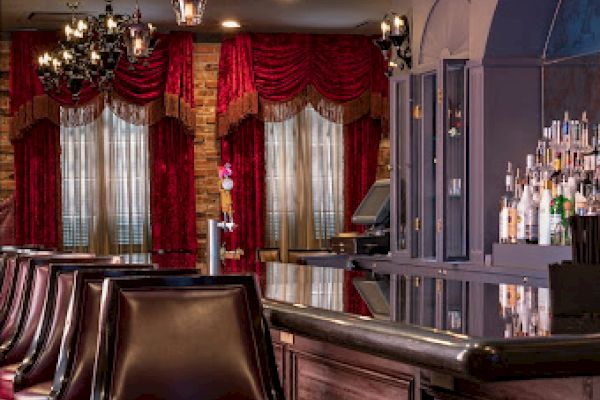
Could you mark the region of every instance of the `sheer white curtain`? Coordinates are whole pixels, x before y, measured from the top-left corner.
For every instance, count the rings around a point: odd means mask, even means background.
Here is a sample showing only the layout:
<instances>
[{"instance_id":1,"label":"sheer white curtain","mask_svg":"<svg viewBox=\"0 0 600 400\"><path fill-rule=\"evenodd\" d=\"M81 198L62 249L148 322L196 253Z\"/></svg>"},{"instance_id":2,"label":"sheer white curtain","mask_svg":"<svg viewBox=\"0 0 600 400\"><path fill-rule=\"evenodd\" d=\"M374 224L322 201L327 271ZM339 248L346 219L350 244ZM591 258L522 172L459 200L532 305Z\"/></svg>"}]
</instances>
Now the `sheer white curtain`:
<instances>
[{"instance_id":1,"label":"sheer white curtain","mask_svg":"<svg viewBox=\"0 0 600 400\"><path fill-rule=\"evenodd\" d=\"M267 210L267 246L281 248L282 260L287 260L287 250L292 249L315 249L327 247L328 240L343 228L343 153L343 125L334 123L324 118L310 106L296 116L281 123L265 123L265 141Z\"/></svg>"},{"instance_id":2,"label":"sheer white curtain","mask_svg":"<svg viewBox=\"0 0 600 400\"><path fill-rule=\"evenodd\" d=\"M131 260L146 261L149 248L150 229L148 141L148 128L144 125L135 125L120 118L106 106L100 118L89 124L75 127L61 126L61 147L63 225L64 248L82 251L89 251L98 254L117 254L128 255ZM74 114L87 112L84 106L80 109L61 109L62 117L68 120L78 117ZM131 113L144 113L143 109L131 104Z\"/></svg>"}]
</instances>

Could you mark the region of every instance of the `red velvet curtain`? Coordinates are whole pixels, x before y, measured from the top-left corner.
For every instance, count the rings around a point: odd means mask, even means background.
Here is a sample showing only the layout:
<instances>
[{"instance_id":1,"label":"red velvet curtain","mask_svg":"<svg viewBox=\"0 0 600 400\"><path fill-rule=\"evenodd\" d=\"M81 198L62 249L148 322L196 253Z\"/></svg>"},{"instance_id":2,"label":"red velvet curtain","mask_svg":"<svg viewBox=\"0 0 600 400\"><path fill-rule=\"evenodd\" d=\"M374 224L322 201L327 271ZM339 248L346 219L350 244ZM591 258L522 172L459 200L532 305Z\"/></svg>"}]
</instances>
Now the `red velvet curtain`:
<instances>
[{"instance_id":1,"label":"red velvet curtain","mask_svg":"<svg viewBox=\"0 0 600 400\"><path fill-rule=\"evenodd\" d=\"M252 55L252 40L249 34L244 33L222 42L219 68L217 98L217 127L219 136L225 136L233 128L249 115L256 115L258 111L258 101L254 78Z\"/></svg>"},{"instance_id":2,"label":"red velvet curtain","mask_svg":"<svg viewBox=\"0 0 600 400\"><path fill-rule=\"evenodd\" d=\"M284 120L299 112L308 102L327 118L348 124L367 114L374 118L381 118L388 89L383 58L369 37L353 35L263 34L244 34L225 41L222 46L217 107L220 135L226 135L242 120L249 115L258 114L263 120ZM257 95L259 99L259 105L255 104Z\"/></svg>"},{"instance_id":3,"label":"red velvet curtain","mask_svg":"<svg viewBox=\"0 0 600 400\"><path fill-rule=\"evenodd\" d=\"M362 94L371 89L372 44L368 37L352 35L322 35L290 34L286 35L258 34L253 37L253 63L256 86L261 98L271 101L283 102L289 100L310 84L329 100L340 103L354 100Z\"/></svg>"},{"instance_id":4,"label":"red velvet curtain","mask_svg":"<svg viewBox=\"0 0 600 400\"><path fill-rule=\"evenodd\" d=\"M151 128L152 155L152 193L153 249L168 252L157 256L161 266L193 266L196 254L193 136L195 126L193 66L193 36L191 32L177 32L161 36L155 49L147 60L132 65L122 56L115 72L112 95L114 99L145 106ZM45 94L37 76L37 57L44 51L50 50L56 45L57 35L52 32L16 32L12 37L9 81L11 104L11 135L15 148L16 212L16 240L20 243L39 243L54 247L60 244L61 212L59 198L60 191L59 164L60 151L58 134L60 121L59 114L61 106L79 106L92 101L102 102L102 98L95 89L87 86L81 91L79 104L74 104L67 88L62 88L60 92ZM112 109L122 117L118 106L115 102ZM50 137L54 140L55 150L51 151Z\"/></svg>"},{"instance_id":5,"label":"red velvet curtain","mask_svg":"<svg viewBox=\"0 0 600 400\"><path fill-rule=\"evenodd\" d=\"M264 204L265 194L264 123L254 117L249 117L241 122L235 135L229 135L222 139L221 155L222 161L231 163L233 170L234 188L232 194L234 210L234 220L238 225L232 233L222 233L223 240L229 251L239 248L244 251L244 256L238 261L228 260L224 268L226 273L241 272L254 272L260 275L260 264L256 260L255 250L264 246L265 234L265 215Z\"/></svg>"},{"instance_id":6,"label":"red velvet curtain","mask_svg":"<svg viewBox=\"0 0 600 400\"><path fill-rule=\"evenodd\" d=\"M378 154L382 131L381 126L381 121L365 116L357 121L345 126L344 143L344 160L345 164L344 175L344 197L345 201L344 212L344 226L346 231L357 231L362 232L363 227L355 225L351 223L351 218L354 212L376 179L377 168L378 164Z\"/></svg>"},{"instance_id":7,"label":"red velvet curtain","mask_svg":"<svg viewBox=\"0 0 600 400\"><path fill-rule=\"evenodd\" d=\"M151 167L151 206L153 262L157 263L163 268L194 268L197 250L196 231L194 164L194 156L193 137L186 134L181 121L173 118L164 118L158 123L151 127L151 150L152 154Z\"/></svg>"},{"instance_id":8,"label":"red velvet curtain","mask_svg":"<svg viewBox=\"0 0 600 400\"><path fill-rule=\"evenodd\" d=\"M379 147L381 136L381 121L365 116L359 120L346 126L344 140L344 158L345 162L344 179L344 196L345 200L344 211L344 226L347 231L357 231L362 232L364 228L351 223L351 218L354 212L376 179ZM364 276L364 272L356 271L344 271L344 311L364 315L369 315L368 308L351 281L355 278Z\"/></svg>"},{"instance_id":9,"label":"red velvet curtain","mask_svg":"<svg viewBox=\"0 0 600 400\"><path fill-rule=\"evenodd\" d=\"M15 180L16 184L15 197L15 240L18 245L31 243L40 244L50 248L57 248L61 245L60 224L61 219L60 202L60 134L59 127L47 120L42 120L35 123L23 137L13 142L14 146Z\"/></svg>"}]
</instances>

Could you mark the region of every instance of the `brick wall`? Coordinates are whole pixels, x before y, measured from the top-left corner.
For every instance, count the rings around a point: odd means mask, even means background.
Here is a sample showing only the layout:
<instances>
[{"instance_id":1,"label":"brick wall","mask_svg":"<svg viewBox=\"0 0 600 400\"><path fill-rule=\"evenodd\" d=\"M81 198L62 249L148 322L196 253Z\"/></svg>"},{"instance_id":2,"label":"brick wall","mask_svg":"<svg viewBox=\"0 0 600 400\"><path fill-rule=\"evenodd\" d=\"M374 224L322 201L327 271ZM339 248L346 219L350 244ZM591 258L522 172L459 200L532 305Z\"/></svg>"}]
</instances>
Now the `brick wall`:
<instances>
[{"instance_id":1,"label":"brick wall","mask_svg":"<svg viewBox=\"0 0 600 400\"><path fill-rule=\"evenodd\" d=\"M9 126L8 119L9 111L8 80L10 41L0 41L0 200L8 197L14 192L14 180L13 149L9 139Z\"/></svg>"},{"instance_id":2,"label":"brick wall","mask_svg":"<svg viewBox=\"0 0 600 400\"><path fill-rule=\"evenodd\" d=\"M220 155L219 142L216 137L216 103L218 70L220 50L220 43L195 43L194 49L195 85L196 117L195 150L196 213L198 252L198 266L206 269L207 221L211 218L219 218L220 212L218 182L218 166L220 162Z\"/></svg>"}]
</instances>

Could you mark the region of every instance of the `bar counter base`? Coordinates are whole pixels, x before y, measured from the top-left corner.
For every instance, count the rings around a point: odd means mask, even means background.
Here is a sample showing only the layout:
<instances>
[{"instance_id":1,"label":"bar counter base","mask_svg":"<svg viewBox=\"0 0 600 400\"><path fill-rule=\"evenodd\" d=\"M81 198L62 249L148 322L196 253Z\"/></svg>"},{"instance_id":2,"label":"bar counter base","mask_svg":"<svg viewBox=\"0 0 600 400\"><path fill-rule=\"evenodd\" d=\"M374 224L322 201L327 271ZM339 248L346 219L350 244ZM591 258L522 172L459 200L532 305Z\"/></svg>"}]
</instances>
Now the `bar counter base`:
<instances>
[{"instance_id":1,"label":"bar counter base","mask_svg":"<svg viewBox=\"0 0 600 400\"><path fill-rule=\"evenodd\" d=\"M286 398L294 400L372 400L509 400L600 400L600 377L580 377L553 379L542 379L502 382L480 383L432 372L405 364L286 332L271 329L277 366Z\"/></svg>"}]
</instances>

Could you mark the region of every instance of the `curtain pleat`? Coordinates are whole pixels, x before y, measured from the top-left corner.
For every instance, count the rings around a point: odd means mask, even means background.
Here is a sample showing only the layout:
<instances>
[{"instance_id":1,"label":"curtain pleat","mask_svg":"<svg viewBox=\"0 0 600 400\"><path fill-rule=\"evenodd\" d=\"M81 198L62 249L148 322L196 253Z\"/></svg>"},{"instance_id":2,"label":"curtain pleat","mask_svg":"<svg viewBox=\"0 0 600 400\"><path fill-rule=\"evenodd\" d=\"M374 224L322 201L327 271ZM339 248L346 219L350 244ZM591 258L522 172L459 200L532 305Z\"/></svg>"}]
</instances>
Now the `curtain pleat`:
<instances>
[{"instance_id":1,"label":"curtain pleat","mask_svg":"<svg viewBox=\"0 0 600 400\"><path fill-rule=\"evenodd\" d=\"M15 179L16 185L15 200L15 240L17 245L28 244L36 244L43 245L49 248L58 248L62 245L60 235L60 201L59 186L60 174L59 167L60 137L59 128L47 120L42 120L35 123L28 131L26 136L13 142L14 148Z\"/></svg>"},{"instance_id":2,"label":"curtain pleat","mask_svg":"<svg viewBox=\"0 0 600 400\"><path fill-rule=\"evenodd\" d=\"M150 133L152 153L151 168L152 174L151 181L152 233L153 262L157 263L162 268L194 268L197 250L195 196L194 167L194 154L193 137L185 133L185 128L181 122L173 118L164 118L161 122L151 127Z\"/></svg>"},{"instance_id":3,"label":"curtain pleat","mask_svg":"<svg viewBox=\"0 0 600 400\"><path fill-rule=\"evenodd\" d=\"M254 117L248 117L238 126L238 134L225 137L221 141L221 157L223 163L229 162L232 166L234 183L232 194L234 213L234 220L238 226L232 233L223 233L222 238L228 250L241 249L245 252L240 260L227 260L225 264L225 272L254 272L261 276L261 265L256 260L256 249L264 247L265 239L265 154L264 123Z\"/></svg>"}]
</instances>

